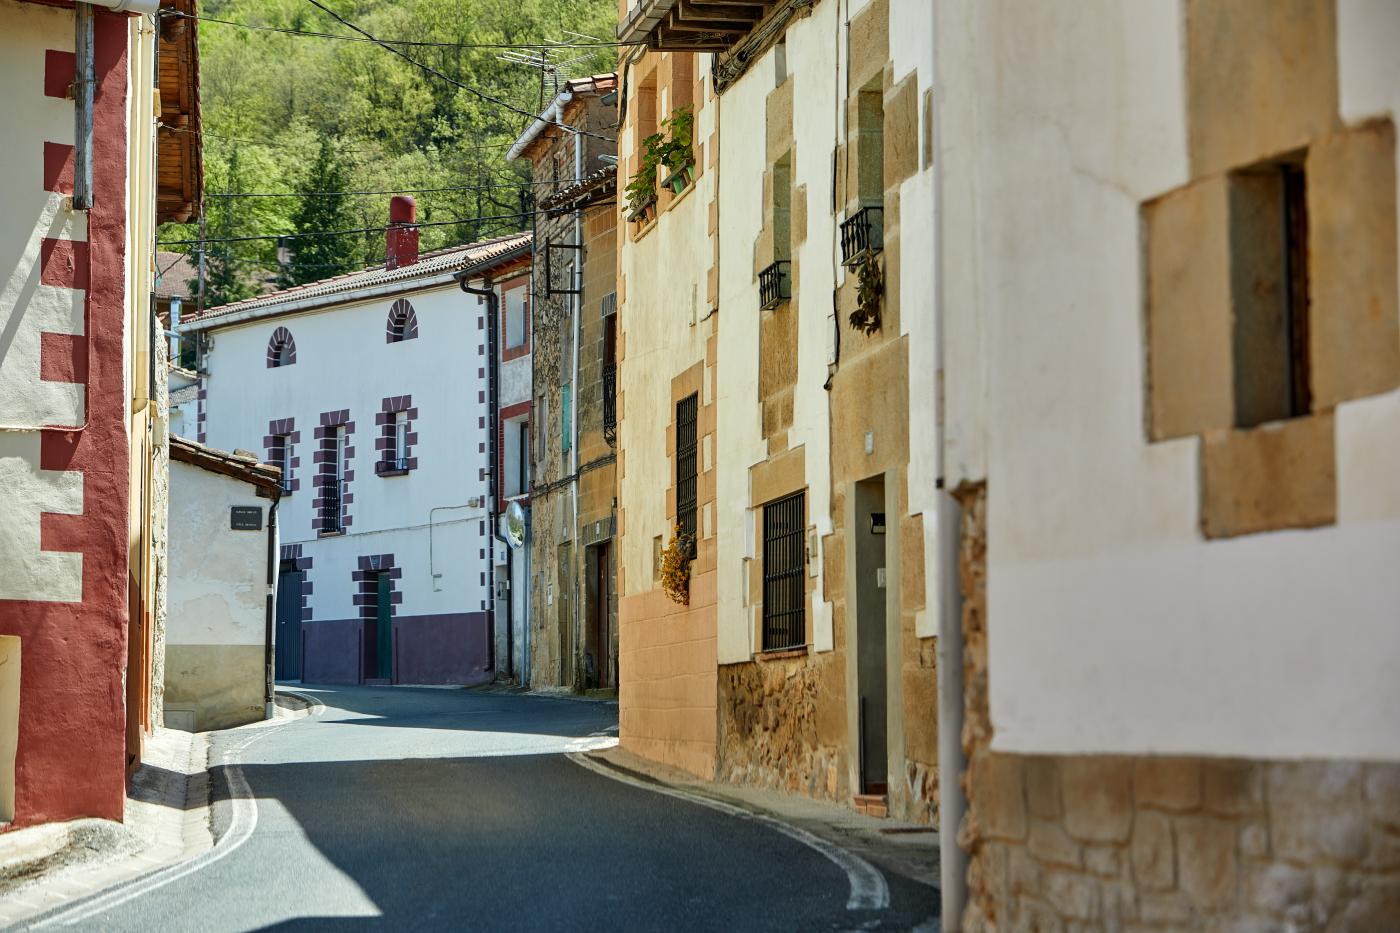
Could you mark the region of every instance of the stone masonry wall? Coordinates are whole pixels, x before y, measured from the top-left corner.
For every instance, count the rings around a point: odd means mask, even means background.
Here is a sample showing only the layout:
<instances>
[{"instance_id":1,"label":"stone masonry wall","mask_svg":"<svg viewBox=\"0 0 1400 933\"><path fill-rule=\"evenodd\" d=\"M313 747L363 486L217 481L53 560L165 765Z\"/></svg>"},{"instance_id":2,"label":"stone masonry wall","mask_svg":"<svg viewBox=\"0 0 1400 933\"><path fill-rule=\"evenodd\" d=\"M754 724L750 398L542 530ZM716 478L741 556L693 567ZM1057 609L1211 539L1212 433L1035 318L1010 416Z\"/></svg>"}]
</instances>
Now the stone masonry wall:
<instances>
[{"instance_id":1,"label":"stone masonry wall","mask_svg":"<svg viewBox=\"0 0 1400 933\"><path fill-rule=\"evenodd\" d=\"M985 485L959 490L964 511L961 560L967 708L963 739L970 767L963 779L970 803L957 842L970 853L965 930L1107 931L1197 929L1243 931L1376 931L1400 929L1400 765L1345 761L1287 762L1174 757L1024 756L993 753L987 703Z\"/></svg>"},{"instance_id":2,"label":"stone masonry wall","mask_svg":"<svg viewBox=\"0 0 1400 933\"><path fill-rule=\"evenodd\" d=\"M718 780L776 789L844 803L851 796L845 759L846 742L844 652L728 665L719 668L719 725Z\"/></svg>"}]
</instances>

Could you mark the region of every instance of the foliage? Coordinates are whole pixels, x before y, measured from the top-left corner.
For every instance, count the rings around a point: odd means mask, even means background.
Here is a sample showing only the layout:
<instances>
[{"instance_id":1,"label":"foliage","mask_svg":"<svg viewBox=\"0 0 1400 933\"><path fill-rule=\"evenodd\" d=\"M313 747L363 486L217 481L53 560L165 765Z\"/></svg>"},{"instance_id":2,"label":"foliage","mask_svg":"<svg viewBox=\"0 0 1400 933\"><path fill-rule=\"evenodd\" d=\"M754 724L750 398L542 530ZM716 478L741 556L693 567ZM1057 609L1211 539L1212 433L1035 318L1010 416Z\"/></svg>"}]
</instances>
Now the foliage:
<instances>
[{"instance_id":1,"label":"foliage","mask_svg":"<svg viewBox=\"0 0 1400 933\"><path fill-rule=\"evenodd\" d=\"M246 275L242 273L233 254L234 243L223 242L214 244L206 258L207 275L205 297L205 306L210 307L241 300L254 295L254 287ZM232 199L211 199L213 210L209 212L208 226L210 238L222 240L242 235L244 230L238 208ZM243 182L240 168L239 151L236 147L231 150L225 174L225 185L238 186Z\"/></svg>"},{"instance_id":2,"label":"foliage","mask_svg":"<svg viewBox=\"0 0 1400 933\"><path fill-rule=\"evenodd\" d=\"M297 211L292 221L293 233L310 234L318 231L355 229L356 221L345 194L348 179L330 138L323 136L315 164L302 183L302 191L325 192L322 196L300 198ZM304 235L290 241L291 259L279 280L279 285L286 287L311 282L357 269L362 248L356 238L348 236L324 236Z\"/></svg>"},{"instance_id":3,"label":"foliage","mask_svg":"<svg viewBox=\"0 0 1400 933\"><path fill-rule=\"evenodd\" d=\"M862 332L868 336L873 335L880 327L880 303L884 289L884 277L875 257L867 254L861 261L857 269L857 308L849 315L849 323L852 328Z\"/></svg>"},{"instance_id":4,"label":"foliage","mask_svg":"<svg viewBox=\"0 0 1400 933\"><path fill-rule=\"evenodd\" d=\"M661 553L661 579L662 589L669 598L681 605L689 605L690 555L692 536L684 533L679 525L674 525L671 539Z\"/></svg>"},{"instance_id":5,"label":"foliage","mask_svg":"<svg viewBox=\"0 0 1400 933\"><path fill-rule=\"evenodd\" d=\"M657 194L657 171L661 161L663 138L660 134L654 134L645 138L642 142L641 164L624 189L630 211L635 214L640 211L648 204L656 200Z\"/></svg>"},{"instance_id":6,"label":"foliage","mask_svg":"<svg viewBox=\"0 0 1400 933\"><path fill-rule=\"evenodd\" d=\"M688 165L694 165L693 132L694 116L691 106L684 106L674 111L670 117L661 122L668 138L660 148L659 159L673 173Z\"/></svg>"},{"instance_id":7,"label":"foliage","mask_svg":"<svg viewBox=\"0 0 1400 933\"><path fill-rule=\"evenodd\" d=\"M243 235L279 235L295 231L305 188L326 138L350 192L479 186L475 189L416 194L420 222L463 221L421 228L421 247L426 251L530 227L529 165L506 162L505 153L530 118L480 99L375 45L244 29L205 20L199 24L201 97L207 192L273 192L288 198L206 198L206 224L211 238L227 201L233 228ZM618 8L609 0L336 0L336 11L378 37L426 42L516 45L558 42L567 29L606 40L613 36ZM537 70L501 60L502 48L408 47L408 55L464 84L500 98L530 114L538 113L557 88ZM345 35L349 31L303 0L202 0L201 15L245 24ZM277 269L275 240L252 240L222 247L227 269L255 288ZM381 227L387 223L388 195L347 194L342 207L345 228ZM616 66L615 48L569 50L560 58L584 57L568 67L577 75L612 71ZM384 236L351 237L356 266L383 261ZM162 228L160 240L197 240L197 223ZM241 167L234 185L227 170L236 146ZM338 262L313 277L336 274Z\"/></svg>"}]
</instances>

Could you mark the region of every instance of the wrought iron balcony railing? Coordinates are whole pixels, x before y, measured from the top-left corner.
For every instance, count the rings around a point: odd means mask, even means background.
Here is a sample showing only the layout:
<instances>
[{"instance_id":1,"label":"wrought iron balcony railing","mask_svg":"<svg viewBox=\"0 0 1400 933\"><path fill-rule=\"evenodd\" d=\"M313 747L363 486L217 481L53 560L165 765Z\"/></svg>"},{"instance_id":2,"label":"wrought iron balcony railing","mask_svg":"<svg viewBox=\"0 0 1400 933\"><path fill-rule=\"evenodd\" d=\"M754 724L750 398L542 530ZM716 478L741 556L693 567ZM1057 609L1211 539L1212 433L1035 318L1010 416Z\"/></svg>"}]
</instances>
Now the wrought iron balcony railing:
<instances>
[{"instance_id":1,"label":"wrought iron balcony railing","mask_svg":"<svg viewBox=\"0 0 1400 933\"><path fill-rule=\"evenodd\" d=\"M861 208L841 224L842 265L850 266L869 255L880 252L883 247L883 207L871 205Z\"/></svg>"},{"instance_id":2,"label":"wrought iron balcony railing","mask_svg":"<svg viewBox=\"0 0 1400 933\"><path fill-rule=\"evenodd\" d=\"M789 269L791 264L789 260L779 260L774 262L760 272L759 277L761 308L765 310L773 308L791 297Z\"/></svg>"},{"instance_id":3,"label":"wrought iron balcony railing","mask_svg":"<svg viewBox=\"0 0 1400 933\"><path fill-rule=\"evenodd\" d=\"M322 533L336 533L343 530L341 511L342 493L340 481L332 479L322 485L319 509Z\"/></svg>"},{"instance_id":4,"label":"wrought iron balcony railing","mask_svg":"<svg viewBox=\"0 0 1400 933\"><path fill-rule=\"evenodd\" d=\"M616 391L617 369L616 364L605 364L602 369L602 418L604 435L610 444L614 442L616 434Z\"/></svg>"}]
</instances>

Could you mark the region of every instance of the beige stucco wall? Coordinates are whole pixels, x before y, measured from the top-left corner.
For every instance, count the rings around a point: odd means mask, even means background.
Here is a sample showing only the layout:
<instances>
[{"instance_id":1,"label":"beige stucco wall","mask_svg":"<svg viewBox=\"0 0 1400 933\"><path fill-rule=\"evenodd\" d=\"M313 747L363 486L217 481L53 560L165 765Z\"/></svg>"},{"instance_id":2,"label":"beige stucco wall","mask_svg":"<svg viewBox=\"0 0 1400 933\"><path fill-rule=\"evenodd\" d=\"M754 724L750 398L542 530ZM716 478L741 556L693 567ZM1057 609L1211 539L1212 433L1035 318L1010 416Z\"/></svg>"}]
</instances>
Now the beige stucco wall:
<instances>
[{"instance_id":1,"label":"beige stucco wall","mask_svg":"<svg viewBox=\"0 0 1400 933\"><path fill-rule=\"evenodd\" d=\"M266 617L269 499L261 498L244 482L177 461L171 464L169 536L169 606L166 626L165 705L169 711L195 711L195 728L202 730L262 719L265 684L264 651ZM255 506L263 509L263 531L236 531L229 529L232 505Z\"/></svg>"}]
</instances>

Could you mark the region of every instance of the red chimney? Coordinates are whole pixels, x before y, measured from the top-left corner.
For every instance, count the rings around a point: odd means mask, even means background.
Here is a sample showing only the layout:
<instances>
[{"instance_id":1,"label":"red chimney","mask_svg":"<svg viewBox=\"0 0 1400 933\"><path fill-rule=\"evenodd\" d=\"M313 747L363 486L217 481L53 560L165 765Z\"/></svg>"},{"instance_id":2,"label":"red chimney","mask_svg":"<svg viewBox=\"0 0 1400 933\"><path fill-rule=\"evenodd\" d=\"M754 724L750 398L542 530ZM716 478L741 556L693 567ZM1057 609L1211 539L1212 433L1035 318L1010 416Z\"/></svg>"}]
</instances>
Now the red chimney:
<instances>
[{"instance_id":1,"label":"red chimney","mask_svg":"<svg viewBox=\"0 0 1400 933\"><path fill-rule=\"evenodd\" d=\"M418 261L419 247L419 232L416 226L416 203L412 196L398 195L391 199L389 213L389 225L386 231L386 265L389 270L414 264Z\"/></svg>"}]
</instances>

